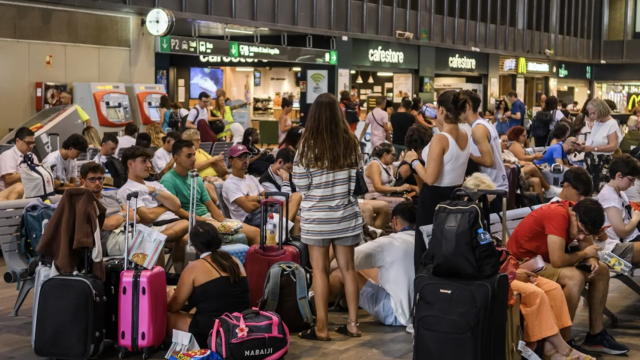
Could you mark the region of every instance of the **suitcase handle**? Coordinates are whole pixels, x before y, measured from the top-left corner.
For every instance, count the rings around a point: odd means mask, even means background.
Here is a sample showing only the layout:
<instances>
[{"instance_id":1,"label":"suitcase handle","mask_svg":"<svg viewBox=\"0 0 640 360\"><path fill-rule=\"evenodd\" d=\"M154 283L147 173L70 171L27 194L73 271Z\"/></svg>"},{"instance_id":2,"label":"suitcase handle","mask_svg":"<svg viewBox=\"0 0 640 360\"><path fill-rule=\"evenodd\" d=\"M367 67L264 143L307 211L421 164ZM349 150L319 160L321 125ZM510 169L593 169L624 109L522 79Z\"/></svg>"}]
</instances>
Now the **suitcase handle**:
<instances>
[{"instance_id":1,"label":"suitcase handle","mask_svg":"<svg viewBox=\"0 0 640 360\"><path fill-rule=\"evenodd\" d=\"M129 236L133 237L133 232L135 231L137 223L137 203L139 194L136 190L132 192L127 194L126 199L127 199L126 204L126 214L125 237L124 265L124 270L127 271L128 258L129 240ZM135 199L134 215L133 224L133 229L129 230L130 218L129 213L130 215L130 203L132 199Z\"/></svg>"},{"instance_id":2,"label":"suitcase handle","mask_svg":"<svg viewBox=\"0 0 640 360\"><path fill-rule=\"evenodd\" d=\"M266 233L265 229L268 216L264 206L262 205L277 204L279 205L279 207L278 249L282 251L282 245L290 240L288 229L289 199L289 194L282 192L265 192L265 200L261 201L262 210L260 234L260 249L263 250L266 243ZM266 199L270 197L285 197L284 206L285 208L283 213L283 204L282 200L274 199ZM287 222L283 222L285 218Z\"/></svg>"}]
</instances>

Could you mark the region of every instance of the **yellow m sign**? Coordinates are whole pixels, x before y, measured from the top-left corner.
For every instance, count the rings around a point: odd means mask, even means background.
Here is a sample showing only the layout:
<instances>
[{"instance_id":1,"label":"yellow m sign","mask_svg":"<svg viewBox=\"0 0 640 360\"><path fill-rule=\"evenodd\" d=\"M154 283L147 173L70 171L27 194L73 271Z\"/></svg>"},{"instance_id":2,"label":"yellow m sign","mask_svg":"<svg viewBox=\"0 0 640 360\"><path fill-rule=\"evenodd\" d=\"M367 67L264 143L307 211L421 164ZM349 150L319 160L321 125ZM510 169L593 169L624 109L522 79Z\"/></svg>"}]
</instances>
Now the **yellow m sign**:
<instances>
[{"instance_id":1,"label":"yellow m sign","mask_svg":"<svg viewBox=\"0 0 640 360\"><path fill-rule=\"evenodd\" d=\"M640 101L640 94L632 94L634 95L628 94L630 95L628 101L628 110L631 112L638 104L639 99Z\"/></svg>"},{"instance_id":2,"label":"yellow m sign","mask_svg":"<svg viewBox=\"0 0 640 360\"><path fill-rule=\"evenodd\" d=\"M518 68L517 72L520 74L526 74L527 70L526 64L526 60L524 57L520 57L519 59L518 57Z\"/></svg>"}]
</instances>

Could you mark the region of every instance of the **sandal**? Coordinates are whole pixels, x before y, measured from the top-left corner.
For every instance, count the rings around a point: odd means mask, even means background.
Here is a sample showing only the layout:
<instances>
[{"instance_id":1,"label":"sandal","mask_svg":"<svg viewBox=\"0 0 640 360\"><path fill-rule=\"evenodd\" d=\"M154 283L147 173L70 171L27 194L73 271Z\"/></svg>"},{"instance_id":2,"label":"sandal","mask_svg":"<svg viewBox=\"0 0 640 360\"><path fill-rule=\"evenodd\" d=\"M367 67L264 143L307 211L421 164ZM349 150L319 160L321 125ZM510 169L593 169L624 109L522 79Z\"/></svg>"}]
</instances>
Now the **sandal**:
<instances>
[{"instance_id":1,"label":"sandal","mask_svg":"<svg viewBox=\"0 0 640 360\"><path fill-rule=\"evenodd\" d=\"M338 327L335 331L336 333L350 337L361 337L362 333L360 332L356 333L352 333L352 332L348 330L348 325L351 324L352 326L356 326L360 325L355 321L350 320L349 318L347 323Z\"/></svg>"},{"instance_id":2,"label":"sandal","mask_svg":"<svg viewBox=\"0 0 640 360\"><path fill-rule=\"evenodd\" d=\"M571 356L574 350L575 352L576 350L572 348L568 348L570 349L568 353L565 355L564 355L566 360L571 360L574 358ZM558 354L558 351L555 351L549 355L546 355L546 353L543 357L544 360L550 360L554 355ZM589 355L585 355L584 359L582 360L596 360L596 359Z\"/></svg>"},{"instance_id":3,"label":"sandal","mask_svg":"<svg viewBox=\"0 0 640 360\"><path fill-rule=\"evenodd\" d=\"M299 338L307 340L324 341L331 341L331 337L321 337L316 334L316 332L315 327L313 327L305 332L301 332L298 334Z\"/></svg>"}]
</instances>

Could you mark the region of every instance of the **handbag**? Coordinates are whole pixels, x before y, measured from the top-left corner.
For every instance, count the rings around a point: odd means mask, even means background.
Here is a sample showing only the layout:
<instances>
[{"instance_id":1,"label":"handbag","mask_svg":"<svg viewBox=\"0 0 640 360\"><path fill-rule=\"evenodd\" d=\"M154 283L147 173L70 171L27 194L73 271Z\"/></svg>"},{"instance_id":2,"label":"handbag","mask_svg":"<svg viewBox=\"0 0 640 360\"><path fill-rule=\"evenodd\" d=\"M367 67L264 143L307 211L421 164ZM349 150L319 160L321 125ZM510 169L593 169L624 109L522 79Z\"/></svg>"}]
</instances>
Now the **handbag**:
<instances>
[{"instance_id":1,"label":"handbag","mask_svg":"<svg viewBox=\"0 0 640 360\"><path fill-rule=\"evenodd\" d=\"M359 164L357 153L355 155L356 163L358 166L356 169L356 175L354 191L353 190L353 195L358 196L362 196L368 193L368 186L365 179L364 173L362 168Z\"/></svg>"}]
</instances>

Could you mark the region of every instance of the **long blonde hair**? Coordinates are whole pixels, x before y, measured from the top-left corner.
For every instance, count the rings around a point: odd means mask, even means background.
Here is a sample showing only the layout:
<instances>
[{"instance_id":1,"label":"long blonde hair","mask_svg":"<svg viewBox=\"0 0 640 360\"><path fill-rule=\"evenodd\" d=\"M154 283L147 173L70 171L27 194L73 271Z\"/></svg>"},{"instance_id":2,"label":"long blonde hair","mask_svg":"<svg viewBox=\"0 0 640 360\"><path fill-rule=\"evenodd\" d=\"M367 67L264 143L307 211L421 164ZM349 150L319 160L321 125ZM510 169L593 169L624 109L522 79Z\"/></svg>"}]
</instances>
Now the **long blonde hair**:
<instances>
[{"instance_id":1,"label":"long blonde hair","mask_svg":"<svg viewBox=\"0 0 640 360\"><path fill-rule=\"evenodd\" d=\"M90 146L91 147L101 148L101 141L99 133L96 128L95 128L91 126L88 126L84 129L83 129L82 133L85 138Z\"/></svg>"},{"instance_id":2,"label":"long blonde hair","mask_svg":"<svg viewBox=\"0 0 640 360\"><path fill-rule=\"evenodd\" d=\"M151 146L156 146L159 150L163 145L162 138L166 135L164 131L162 129L160 124L154 122L146 127L146 131L151 137Z\"/></svg>"},{"instance_id":3,"label":"long blonde hair","mask_svg":"<svg viewBox=\"0 0 640 360\"><path fill-rule=\"evenodd\" d=\"M357 139L351 131L338 102L335 96L328 92L317 97L310 109L304 132L298 147L300 165L306 168L329 170L340 170L355 167L360 161L360 149Z\"/></svg>"}]
</instances>

